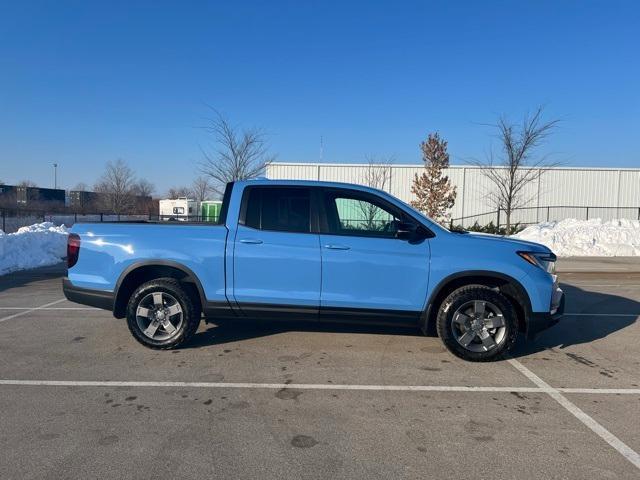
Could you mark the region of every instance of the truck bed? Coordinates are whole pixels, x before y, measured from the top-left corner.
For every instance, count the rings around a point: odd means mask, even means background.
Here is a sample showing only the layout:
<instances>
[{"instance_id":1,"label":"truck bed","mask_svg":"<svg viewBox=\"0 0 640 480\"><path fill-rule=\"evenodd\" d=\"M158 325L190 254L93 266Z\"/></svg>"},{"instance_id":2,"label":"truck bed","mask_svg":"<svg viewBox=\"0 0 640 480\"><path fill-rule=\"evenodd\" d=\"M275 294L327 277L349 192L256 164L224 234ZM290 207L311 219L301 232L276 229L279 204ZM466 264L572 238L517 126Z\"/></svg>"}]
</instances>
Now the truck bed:
<instances>
[{"instance_id":1,"label":"truck bed","mask_svg":"<svg viewBox=\"0 0 640 480\"><path fill-rule=\"evenodd\" d=\"M164 265L179 264L190 270L203 286L205 297L212 301L226 301L225 292L225 245L228 232L226 226L203 222L199 223L173 222L114 222L110 223L86 223L74 225L73 233L80 235L81 246L81 260L74 268L69 270L69 279L76 287L106 291L114 291L119 279L132 269L147 264Z\"/></svg>"}]
</instances>

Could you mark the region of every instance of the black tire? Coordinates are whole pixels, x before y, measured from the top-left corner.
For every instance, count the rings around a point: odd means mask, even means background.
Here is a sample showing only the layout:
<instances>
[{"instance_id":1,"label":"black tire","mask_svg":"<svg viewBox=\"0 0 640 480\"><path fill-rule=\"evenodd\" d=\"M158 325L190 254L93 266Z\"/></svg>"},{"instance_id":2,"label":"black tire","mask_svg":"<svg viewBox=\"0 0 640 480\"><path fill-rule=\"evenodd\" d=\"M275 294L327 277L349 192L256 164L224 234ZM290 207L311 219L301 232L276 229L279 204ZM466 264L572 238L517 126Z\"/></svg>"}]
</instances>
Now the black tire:
<instances>
[{"instance_id":1,"label":"black tire","mask_svg":"<svg viewBox=\"0 0 640 480\"><path fill-rule=\"evenodd\" d=\"M196 331L200 322L201 312L190 296L177 280L170 278L160 278L145 283L138 287L130 297L127 307L127 324L134 338L144 346L154 349L173 349L190 339ZM154 294L160 294L161 303L166 308L157 307L158 310L167 311L171 308L180 309L179 318L177 313L171 316L162 314L165 322L172 320L171 327L174 331L170 331L153 316L155 320L138 314L140 307L144 310L151 310L143 307L143 302L147 302L150 297L155 301ZM144 332L149 330L144 329L146 320L155 321L158 326L153 333L160 333L156 339ZM155 302L151 307L156 308Z\"/></svg>"},{"instance_id":2,"label":"black tire","mask_svg":"<svg viewBox=\"0 0 640 480\"><path fill-rule=\"evenodd\" d=\"M447 349L455 355L465 360L479 362L496 360L502 358L510 349L516 341L518 331L517 314L510 300L499 292L488 287L479 285L472 285L459 288L447 296L440 306L438 313L436 325L438 334ZM475 305L477 301L479 305L485 304L479 310L484 311L489 306L488 318L475 317L471 311L465 309L471 304ZM486 322L490 325L504 323L501 327L487 329ZM463 325L461 319L472 319ZM467 347L462 345L468 341L471 336L471 341ZM491 314L491 310L497 310L498 314ZM491 335L491 340L486 339L487 334ZM470 306L474 313L476 307ZM475 328L479 329L476 336ZM485 344L484 338L489 346ZM468 311L469 315L464 314Z\"/></svg>"}]
</instances>

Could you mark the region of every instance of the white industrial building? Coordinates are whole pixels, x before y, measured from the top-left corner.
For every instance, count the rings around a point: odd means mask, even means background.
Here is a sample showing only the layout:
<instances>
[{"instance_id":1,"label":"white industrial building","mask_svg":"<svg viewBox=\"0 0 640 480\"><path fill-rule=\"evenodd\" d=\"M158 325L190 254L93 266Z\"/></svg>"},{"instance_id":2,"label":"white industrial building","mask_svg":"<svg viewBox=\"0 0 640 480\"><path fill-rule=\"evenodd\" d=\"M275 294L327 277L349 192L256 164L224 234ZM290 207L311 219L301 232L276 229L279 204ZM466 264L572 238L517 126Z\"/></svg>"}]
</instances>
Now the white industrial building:
<instances>
[{"instance_id":1,"label":"white industrial building","mask_svg":"<svg viewBox=\"0 0 640 480\"><path fill-rule=\"evenodd\" d=\"M517 210L512 216L512 221L525 224L569 218L585 219L598 218L605 220L620 218L640 220L640 169L602 168L577 168L560 167L548 169L541 174L540 178L526 187L522 197L528 200L525 209ZM477 166L451 166L446 173L457 188L457 200L450 214L453 219L465 218L454 223L468 226L477 221L482 225L497 221L497 207L489 200L492 184ZM365 179L369 164L289 163L274 162L267 165L266 177L276 179L303 179L366 184ZM411 186L415 175L424 171L421 164L406 165L394 164L389 166L389 178L387 191L406 202L412 201ZM504 212L501 212L501 223L504 223Z\"/></svg>"}]
</instances>

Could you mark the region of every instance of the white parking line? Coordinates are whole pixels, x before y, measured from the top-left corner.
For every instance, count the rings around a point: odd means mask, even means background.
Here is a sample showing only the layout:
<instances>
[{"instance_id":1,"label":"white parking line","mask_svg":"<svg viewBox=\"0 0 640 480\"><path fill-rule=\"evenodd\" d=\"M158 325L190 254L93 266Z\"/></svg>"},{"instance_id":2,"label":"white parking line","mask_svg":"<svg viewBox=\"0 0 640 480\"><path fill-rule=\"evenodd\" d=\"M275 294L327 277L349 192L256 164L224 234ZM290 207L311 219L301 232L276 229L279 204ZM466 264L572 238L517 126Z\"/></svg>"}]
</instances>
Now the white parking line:
<instances>
[{"instance_id":1,"label":"white parking line","mask_svg":"<svg viewBox=\"0 0 640 480\"><path fill-rule=\"evenodd\" d=\"M561 275L564 274L583 273L585 272L590 273L594 273L594 269L592 267L588 268L574 268L566 271L558 270L557 273ZM615 274L624 273L633 274L638 273L630 270L629 270L623 267L618 269L614 268L610 268L607 270L600 273L608 274Z\"/></svg>"},{"instance_id":2,"label":"white parking line","mask_svg":"<svg viewBox=\"0 0 640 480\"><path fill-rule=\"evenodd\" d=\"M640 470L640 455L619 439L573 403L560 393L558 389L554 389L534 373L517 360L510 358L508 362L551 397L610 445L614 448L630 462Z\"/></svg>"},{"instance_id":3,"label":"white parking line","mask_svg":"<svg viewBox=\"0 0 640 480\"><path fill-rule=\"evenodd\" d=\"M624 394L640 395L640 388L621 389L619 388L555 388L555 390L565 393L576 394L613 394L617 395Z\"/></svg>"},{"instance_id":4,"label":"white parking line","mask_svg":"<svg viewBox=\"0 0 640 480\"><path fill-rule=\"evenodd\" d=\"M46 304L39 307L35 307L26 309L26 310L6 317L0 318L0 322L2 322L15 318L22 316L34 311L41 310L51 306L62 302L67 299L63 298Z\"/></svg>"},{"instance_id":5,"label":"white parking line","mask_svg":"<svg viewBox=\"0 0 640 480\"><path fill-rule=\"evenodd\" d=\"M270 389L328 390L395 391L408 391L419 392L424 391L435 392L514 392L527 393L544 392L545 390L538 387L493 387L471 386L433 386L411 385L362 385L340 384L304 384L282 383L209 382L151 381L89 381L45 380L22 380L0 379L0 385L27 386L61 386L84 387L169 387L202 388Z\"/></svg>"},{"instance_id":6,"label":"white parking line","mask_svg":"<svg viewBox=\"0 0 640 480\"><path fill-rule=\"evenodd\" d=\"M524 393L550 393L559 391L567 393L592 394L640 394L640 388L626 389L594 388L561 388L555 389L549 386L541 387L461 386L435 385L376 385L330 384L270 383L246 382L192 382L170 381L84 381L62 380L32 380L0 379L0 385L13 386L48 386L87 387L148 387L165 388L170 387L203 388L270 389L281 389L285 388L303 390L349 390L372 391L448 392L491 393L509 393L513 392Z\"/></svg>"},{"instance_id":7,"label":"white parking line","mask_svg":"<svg viewBox=\"0 0 640 480\"><path fill-rule=\"evenodd\" d=\"M102 310L94 307L40 307L36 310L44 310L48 311L50 310L54 311L63 310L61 311L69 310L73 311L74 310ZM0 310L33 310L33 307L6 307L0 306Z\"/></svg>"}]
</instances>

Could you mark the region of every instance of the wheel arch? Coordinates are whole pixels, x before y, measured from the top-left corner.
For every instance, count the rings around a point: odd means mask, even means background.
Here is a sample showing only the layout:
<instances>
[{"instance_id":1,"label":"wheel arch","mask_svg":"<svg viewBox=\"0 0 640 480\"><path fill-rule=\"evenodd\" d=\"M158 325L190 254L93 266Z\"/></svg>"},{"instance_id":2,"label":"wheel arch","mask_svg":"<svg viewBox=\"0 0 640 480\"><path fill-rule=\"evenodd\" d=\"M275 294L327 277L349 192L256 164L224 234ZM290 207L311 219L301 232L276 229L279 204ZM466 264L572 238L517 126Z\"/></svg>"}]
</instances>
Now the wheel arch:
<instances>
[{"instance_id":1,"label":"wheel arch","mask_svg":"<svg viewBox=\"0 0 640 480\"><path fill-rule=\"evenodd\" d=\"M532 310L530 297L522 284L513 277L500 272L481 270L475 270L451 274L440 281L430 294L421 322L423 331L431 335L435 334L436 319L438 310L442 302L451 292L461 287L475 284L488 286L492 288L496 288L510 300L516 310L518 317L518 326L520 331L525 332Z\"/></svg>"},{"instance_id":2,"label":"wheel arch","mask_svg":"<svg viewBox=\"0 0 640 480\"><path fill-rule=\"evenodd\" d=\"M165 277L174 278L184 285L195 303L197 308L201 311L206 302L203 288L196 274L190 269L184 265L178 262L166 260L145 260L131 265L122 272L116 283L113 307L113 315L117 318L123 318L126 314L126 307L130 297L137 287L146 282L155 279Z\"/></svg>"}]
</instances>

